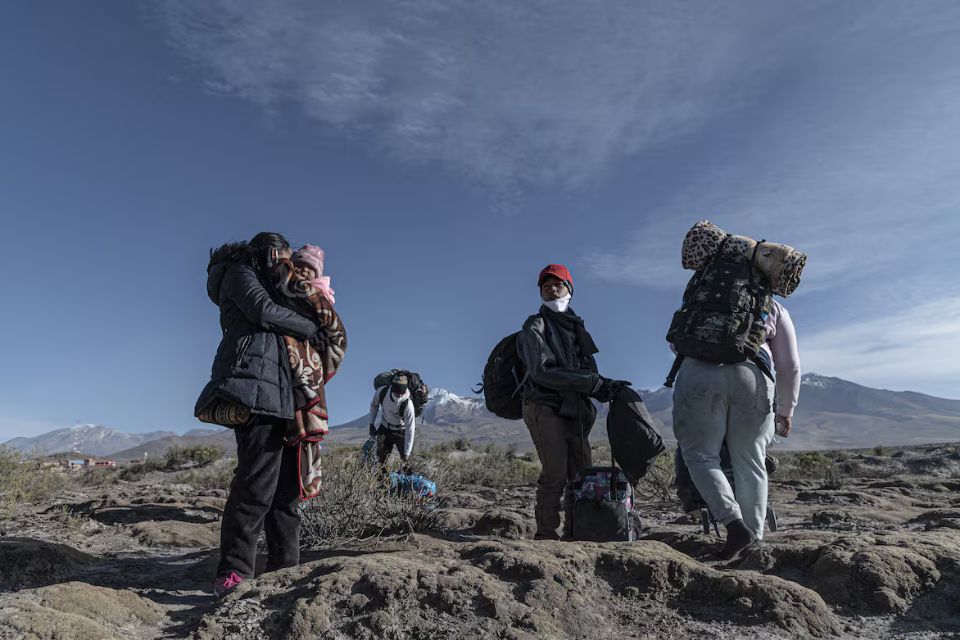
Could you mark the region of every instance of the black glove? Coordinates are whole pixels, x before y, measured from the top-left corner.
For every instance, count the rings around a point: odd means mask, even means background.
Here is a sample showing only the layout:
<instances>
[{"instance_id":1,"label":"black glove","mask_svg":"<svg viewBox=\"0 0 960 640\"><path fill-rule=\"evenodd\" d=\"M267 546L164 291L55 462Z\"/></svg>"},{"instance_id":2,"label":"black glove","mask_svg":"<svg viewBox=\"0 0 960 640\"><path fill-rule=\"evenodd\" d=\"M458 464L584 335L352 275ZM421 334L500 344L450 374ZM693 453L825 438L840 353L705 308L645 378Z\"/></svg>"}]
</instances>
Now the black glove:
<instances>
[{"instance_id":1,"label":"black glove","mask_svg":"<svg viewBox=\"0 0 960 640\"><path fill-rule=\"evenodd\" d=\"M629 381L615 380L601 377L601 383L591 396L600 402L611 402L621 388L625 386L630 386L633 384Z\"/></svg>"},{"instance_id":2,"label":"black glove","mask_svg":"<svg viewBox=\"0 0 960 640\"><path fill-rule=\"evenodd\" d=\"M376 430L375 425L371 423L369 426L369 433L370 437L375 437L376 435Z\"/></svg>"}]
</instances>

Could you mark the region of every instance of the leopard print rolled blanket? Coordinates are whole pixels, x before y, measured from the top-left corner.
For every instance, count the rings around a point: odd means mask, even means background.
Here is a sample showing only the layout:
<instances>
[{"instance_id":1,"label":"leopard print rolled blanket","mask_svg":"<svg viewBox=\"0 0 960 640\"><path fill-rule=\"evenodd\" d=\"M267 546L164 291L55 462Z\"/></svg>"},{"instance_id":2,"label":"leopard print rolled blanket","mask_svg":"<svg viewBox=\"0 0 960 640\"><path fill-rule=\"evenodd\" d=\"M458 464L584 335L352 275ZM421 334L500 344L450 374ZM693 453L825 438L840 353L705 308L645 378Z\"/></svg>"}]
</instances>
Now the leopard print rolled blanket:
<instances>
[{"instance_id":1,"label":"leopard print rolled blanket","mask_svg":"<svg viewBox=\"0 0 960 640\"><path fill-rule=\"evenodd\" d=\"M757 248L756 260L758 270L769 280L774 294L786 297L793 293L799 285L802 272L807 260L806 255L787 245L764 242ZM699 270L713 260L724 238L730 235L709 221L699 221L689 230L684 239L682 247L682 265L684 269ZM732 235L724 247L724 256L751 258L758 243L749 237Z\"/></svg>"}]
</instances>

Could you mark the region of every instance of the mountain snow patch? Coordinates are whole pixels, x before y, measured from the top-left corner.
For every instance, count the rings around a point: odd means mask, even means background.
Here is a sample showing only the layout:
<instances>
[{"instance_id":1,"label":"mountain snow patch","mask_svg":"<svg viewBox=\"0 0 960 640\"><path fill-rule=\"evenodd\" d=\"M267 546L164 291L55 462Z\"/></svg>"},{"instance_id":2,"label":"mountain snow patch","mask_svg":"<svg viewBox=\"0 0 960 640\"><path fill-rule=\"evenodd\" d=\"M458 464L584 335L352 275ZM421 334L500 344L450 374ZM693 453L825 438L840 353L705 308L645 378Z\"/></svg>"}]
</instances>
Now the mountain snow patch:
<instances>
[{"instance_id":1,"label":"mountain snow patch","mask_svg":"<svg viewBox=\"0 0 960 640\"><path fill-rule=\"evenodd\" d=\"M442 407L451 406L461 407L465 409L472 409L482 404L480 400L462 397L447 390L442 388L435 388L429 392L429 404L432 406Z\"/></svg>"}]
</instances>

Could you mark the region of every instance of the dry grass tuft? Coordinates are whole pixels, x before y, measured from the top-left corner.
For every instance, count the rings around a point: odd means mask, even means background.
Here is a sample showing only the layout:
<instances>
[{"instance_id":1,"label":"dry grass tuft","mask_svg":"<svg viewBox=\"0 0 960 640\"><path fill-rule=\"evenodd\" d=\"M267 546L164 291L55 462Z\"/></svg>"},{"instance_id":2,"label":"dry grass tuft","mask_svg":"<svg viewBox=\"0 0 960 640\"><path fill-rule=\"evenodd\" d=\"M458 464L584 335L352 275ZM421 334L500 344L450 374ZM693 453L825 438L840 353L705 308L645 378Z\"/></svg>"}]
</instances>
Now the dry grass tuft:
<instances>
[{"instance_id":1,"label":"dry grass tuft","mask_svg":"<svg viewBox=\"0 0 960 640\"><path fill-rule=\"evenodd\" d=\"M335 450L323 460L323 488L319 496L305 504L302 509L301 541L304 546L313 549L328 548L361 541L374 541L407 536L415 532L440 529L440 519L437 509L437 498L428 499L413 495L399 495L390 492L390 483L388 477L375 468L360 461L358 451L352 447Z\"/></svg>"},{"instance_id":2,"label":"dry grass tuft","mask_svg":"<svg viewBox=\"0 0 960 640\"><path fill-rule=\"evenodd\" d=\"M18 503L39 504L57 496L71 484L70 480L64 472L57 468L43 466L39 460L26 459L18 452L5 447L0 447L0 510L7 511Z\"/></svg>"}]
</instances>

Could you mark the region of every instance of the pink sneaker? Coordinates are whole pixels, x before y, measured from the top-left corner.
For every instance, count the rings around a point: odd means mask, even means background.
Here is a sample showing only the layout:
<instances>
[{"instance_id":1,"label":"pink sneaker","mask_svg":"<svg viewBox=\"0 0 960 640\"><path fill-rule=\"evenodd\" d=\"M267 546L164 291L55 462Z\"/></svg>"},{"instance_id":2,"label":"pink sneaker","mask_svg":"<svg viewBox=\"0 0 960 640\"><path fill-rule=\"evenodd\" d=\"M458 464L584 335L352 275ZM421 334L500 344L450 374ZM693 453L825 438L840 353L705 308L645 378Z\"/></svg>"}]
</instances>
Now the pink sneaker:
<instances>
[{"instance_id":1,"label":"pink sneaker","mask_svg":"<svg viewBox=\"0 0 960 640\"><path fill-rule=\"evenodd\" d=\"M219 599L225 596L237 587L240 583L244 581L244 578L232 570L229 574L220 576L215 579L213 592L215 597Z\"/></svg>"}]
</instances>

